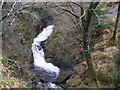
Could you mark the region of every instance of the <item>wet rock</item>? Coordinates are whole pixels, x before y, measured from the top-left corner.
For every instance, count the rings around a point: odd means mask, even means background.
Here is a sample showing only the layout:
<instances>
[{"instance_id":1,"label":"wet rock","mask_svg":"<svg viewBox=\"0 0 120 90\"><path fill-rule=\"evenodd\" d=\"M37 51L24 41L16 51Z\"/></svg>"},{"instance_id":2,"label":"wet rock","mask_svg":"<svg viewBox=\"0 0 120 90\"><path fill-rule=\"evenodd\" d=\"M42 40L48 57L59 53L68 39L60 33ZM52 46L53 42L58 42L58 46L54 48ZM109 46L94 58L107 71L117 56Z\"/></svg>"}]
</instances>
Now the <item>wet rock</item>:
<instances>
[{"instance_id":1,"label":"wet rock","mask_svg":"<svg viewBox=\"0 0 120 90\"><path fill-rule=\"evenodd\" d=\"M73 69L71 68L67 68L69 69L63 69L65 70L62 69L59 76L56 81L56 83L66 83L67 79L68 81L69 79L73 73Z\"/></svg>"},{"instance_id":2,"label":"wet rock","mask_svg":"<svg viewBox=\"0 0 120 90\"><path fill-rule=\"evenodd\" d=\"M58 75L55 75L57 74L53 72L49 72L45 70L44 69L39 67L35 67L33 70L34 74L36 75L37 79L42 80L45 82L55 82L56 78Z\"/></svg>"},{"instance_id":3,"label":"wet rock","mask_svg":"<svg viewBox=\"0 0 120 90\"><path fill-rule=\"evenodd\" d=\"M50 90L55 90L55 89L59 90L63 90L61 87L55 84L51 83L44 83L40 82L37 84L37 88L39 88L45 90L45 89Z\"/></svg>"}]
</instances>

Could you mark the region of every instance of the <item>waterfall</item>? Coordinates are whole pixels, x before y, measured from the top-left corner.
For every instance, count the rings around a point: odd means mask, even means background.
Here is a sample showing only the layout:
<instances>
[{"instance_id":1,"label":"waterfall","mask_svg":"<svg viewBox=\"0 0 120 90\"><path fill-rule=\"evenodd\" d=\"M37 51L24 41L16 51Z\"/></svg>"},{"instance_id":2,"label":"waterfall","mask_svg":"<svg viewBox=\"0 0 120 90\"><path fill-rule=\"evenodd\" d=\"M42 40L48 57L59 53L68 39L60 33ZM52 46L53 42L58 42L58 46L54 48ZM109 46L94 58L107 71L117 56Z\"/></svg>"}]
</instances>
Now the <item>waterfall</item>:
<instances>
[{"instance_id":1,"label":"waterfall","mask_svg":"<svg viewBox=\"0 0 120 90\"><path fill-rule=\"evenodd\" d=\"M51 63L47 63L45 59L44 51L41 45L42 42L48 39L48 37L52 34L54 26L55 25L49 25L48 27L44 28L42 32L35 38L34 39L33 43L32 44L32 48L31 48L32 50L34 62L34 69L36 76L37 78L37 76L42 80L45 82L44 85L48 84L46 85L51 88L55 88L59 87L55 84L54 83L56 79L59 75L60 69L56 66L55 66ZM38 86L42 85L41 84L40 80L38 83Z\"/></svg>"}]
</instances>

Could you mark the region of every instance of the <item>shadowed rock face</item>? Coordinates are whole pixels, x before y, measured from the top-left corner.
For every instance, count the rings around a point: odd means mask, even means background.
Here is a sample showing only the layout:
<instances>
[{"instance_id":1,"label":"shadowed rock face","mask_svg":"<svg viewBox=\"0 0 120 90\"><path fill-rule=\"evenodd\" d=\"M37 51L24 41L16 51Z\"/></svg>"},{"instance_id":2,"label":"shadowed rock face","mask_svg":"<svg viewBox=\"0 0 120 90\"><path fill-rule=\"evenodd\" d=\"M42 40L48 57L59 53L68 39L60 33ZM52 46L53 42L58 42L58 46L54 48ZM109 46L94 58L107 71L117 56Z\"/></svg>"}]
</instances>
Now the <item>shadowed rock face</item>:
<instances>
[{"instance_id":1,"label":"shadowed rock face","mask_svg":"<svg viewBox=\"0 0 120 90\"><path fill-rule=\"evenodd\" d=\"M38 22L40 23L36 25L35 28L35 32L36 32L35 36L36 38L38 34L39 35L43 30L45 28L48 26L53 24L54 20L53 16L50 14L46 13L45 17L40 21L42 22Z\"/></svg>"}]
</instances>

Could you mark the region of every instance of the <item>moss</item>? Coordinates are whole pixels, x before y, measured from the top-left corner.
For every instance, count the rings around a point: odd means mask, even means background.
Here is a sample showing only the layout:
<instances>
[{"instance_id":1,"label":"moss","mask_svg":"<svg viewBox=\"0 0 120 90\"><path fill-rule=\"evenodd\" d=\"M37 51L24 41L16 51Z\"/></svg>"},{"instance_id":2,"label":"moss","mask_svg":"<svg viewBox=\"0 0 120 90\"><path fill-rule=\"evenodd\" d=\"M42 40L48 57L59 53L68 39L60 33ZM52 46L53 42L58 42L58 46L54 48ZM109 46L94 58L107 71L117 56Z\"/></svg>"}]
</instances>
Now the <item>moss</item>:
<instances>
[{"instance_id":1,"label":"moss","mask_svg":"<svg viewBox=\"0 0 120 90\"><path fill-rule=\"evenodd\" d=\"M105 68L103 64L102 66L99 70L99 72L97 72L97 78L102 86L105 87L105 86L109 87L110 85L112 88L115 83L115 76L116 70L113 68L115 67L111 62L111 65L109 61L108 63L106 63L105 67L107 64L107 68L106 66Z\"/></svg>"},{"instance_id":2,"label":"moss","mask_svg":"<svg viewBox=\"0 0 120 90\"><path fill-rule=\"evenodd\" d=\"M116 65L120 66L120 51L116 51L118 52L114 52L113 55L113 56L115 60ZM118 66L118 68L119 68L119 67Z\"/></svg>"},{"instance_id":3,"label":"moss","mask_svg":"<svg viewBox=\"0 0 120 90\"><path fill-rule=\"evenodd\" d=\"M86 83L85 81L86 85L90 85L88 84L93 82L92 81L90 78L85 78Z\"/></svg>"},{"instance_id":4,"label":"moss","mask_svg":"<svg viewBox=\"0 0 120 90\"><path fill-rule=\"evenodd\" d=\"M104 44L100 45L98 45L94 47L94 50L98 50L103 51L104 49Z\"/></svg>"},{"instance_id":5,"label":"moss","mask_svg":"<svg viewBox=\"0 0 120 90\"><path fill-rule=\"evenodd\" d=\"M0 73L2 73L1 77L0 78L1 78L0 81L0 86L2 86L2 88L5 87L15 87L13 86L17 87L16 86L18 87L16 88L23 87L23 88L28 87L23 84L26 83L22 80L19 80L20 76L22 76L19 71L18 73L16 69L16 73L13 69L15 69L13 65L11 63L13 62L8 62L13 60L9 59L3 55L0 55L0 67L2 67L2 70L0 70ZM26 82L27 84L27 81Z\"/></svg>"},{"instance_id":6,"label":"moss","mask_svg":"<svg viewBox=\"0 0 120 90\"><path fill-rule=\"evenodd\" d=\"M5 82L9 85L13 85L14 83L14 81L12 80L8 80Z\"/></svg>"},{"instance_id":7,"label":"moss","mask_svg":"<svg viewBox=\"0 0 120 90\"><path fill-rule=\"evenodd\" d=\"M77 79L69 81L70 85L70 87L78 87L81 82L81 79Z\"/></svg>"},{"instance_id":8,"label":"moss","mask_svg":"<svg viewBox=\"0 0 120 90\"><path fill-rule=\"evenodd\" d=\"M80 63L84 64L85 63L81 63L87 59L83 58L79 59L81 60L77 60L77 64L81 64Z\"/></svg>"},{"instance_id":9,"label":"moss","mask_svg":"<svg viewBox=\"0 0 120 90\"><path fill-rule=\"evenodd\" d=\"M120 84L120 51L115 52L113 53L113 57L114 57L117 70L116 75L116 85L119 86Z\"/></svg>"},{"instance_id":10,"label":"moss","mask_svg":"<svg viewBox=\"0 0 120 90\"><path fill-rule=\"evenodd\" d=\"M107 41L106 46L108 47L116 45L116 41L113 39L111 39Z\"/></svg>"},{"instance_id":11,"label":"moss","mask_svg":"<svg viewBox=\"0 0 120 90\"><path fill-rule=\"evenodd\" d=\"M96 88L96 84L88 77L84 77L84 79L83 79L78 87L81 88Z\"/></svg>"},{"instance_id":12,"label":"moss","mask_svg":"<svg viewBox=\"0 0 120 90\"><path fill-rule=\"evenodd\" d=\"M21 86L19 86L19 88L29 88L27 86L24 86L24 85L23 86L22 85ZM29 86L30 87L30 86Z\"/></svg>"},{"instance_id":13,"label":"moss","mask_svg":"<svg viewBox=\"0 0 120 90\"><path fill-rule=\"evenodd\" d=\"M0 82L0 85L14 85L14 81L12 80L8 80Z\"/></svg>"},{"instance_id":14,"label":"moss","mask_svg":"<svg viewBox=\"0 0 120 90\"><path fill-rule=\"evenodd\" d=\"M120 85L120 70L119 70L116 75L116 84L119 85Z\"/></svg>"},{"instance_id":15,"label":"moss","mask_svg":"<svg viewBox=\"0 0 120 90\"><path fill-rule=\"evenodd\" d=\"M115 79L114 75L111 74L107 72L99 72L99 75L97 76L98 80L102 83L101 84L108 86L111 84L114 84L115 83ZM109 74L109 75L108 76L108 74Z\"/></svg>"},{"instance_id":16,"label":"moss","mask_svg":"<svg viewBox=\"0 0 120 90\"><path fill-rule=\"evenodd\" d=\"M2 55L0 55L0 61L2 64L2 59L3 59Z\"/></svg>"},{"instance_id":17,"label":"moss","mask_svg":"<svg viewBox=\"0 0 120 90\"><path fill-rule=\"evenodd\" d=\"M98 56L92 57L92 60L104 60L109 58L109 56L105 55L100 55Z\"/></svg>"}]
</instances>

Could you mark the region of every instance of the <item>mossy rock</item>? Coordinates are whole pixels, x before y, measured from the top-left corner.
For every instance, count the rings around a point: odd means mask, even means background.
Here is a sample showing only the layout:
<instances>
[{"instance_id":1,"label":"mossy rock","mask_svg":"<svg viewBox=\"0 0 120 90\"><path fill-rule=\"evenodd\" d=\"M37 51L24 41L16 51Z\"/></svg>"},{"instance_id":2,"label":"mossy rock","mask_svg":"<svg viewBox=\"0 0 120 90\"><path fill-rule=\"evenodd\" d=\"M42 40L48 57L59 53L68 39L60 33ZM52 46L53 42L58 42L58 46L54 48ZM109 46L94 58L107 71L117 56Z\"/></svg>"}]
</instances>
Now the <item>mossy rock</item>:
<instances>
[{"instance_id":1,"label":"mossy rock","mask_svg":"<svg viewBox=\"0 0 120 90\"><path fill-rule=\"evenodd\" d=\"M68 81L70 82L69 83L70 87L78 87L82 81L81 79L72 79Z\"/></svg>"},{"instance_id":2,"label":"mossy rock","mask_svg":"<svg viewBox=\"0 0 120 90\"><path fill-rule=\"evenodd\" d=\"M59 77L57 78L56 83L66 83L66 82L70 77L72 75L73 71L71 70L67 71L69 70L62 70L60 73Z\"/></svg>"}]
</instances>

